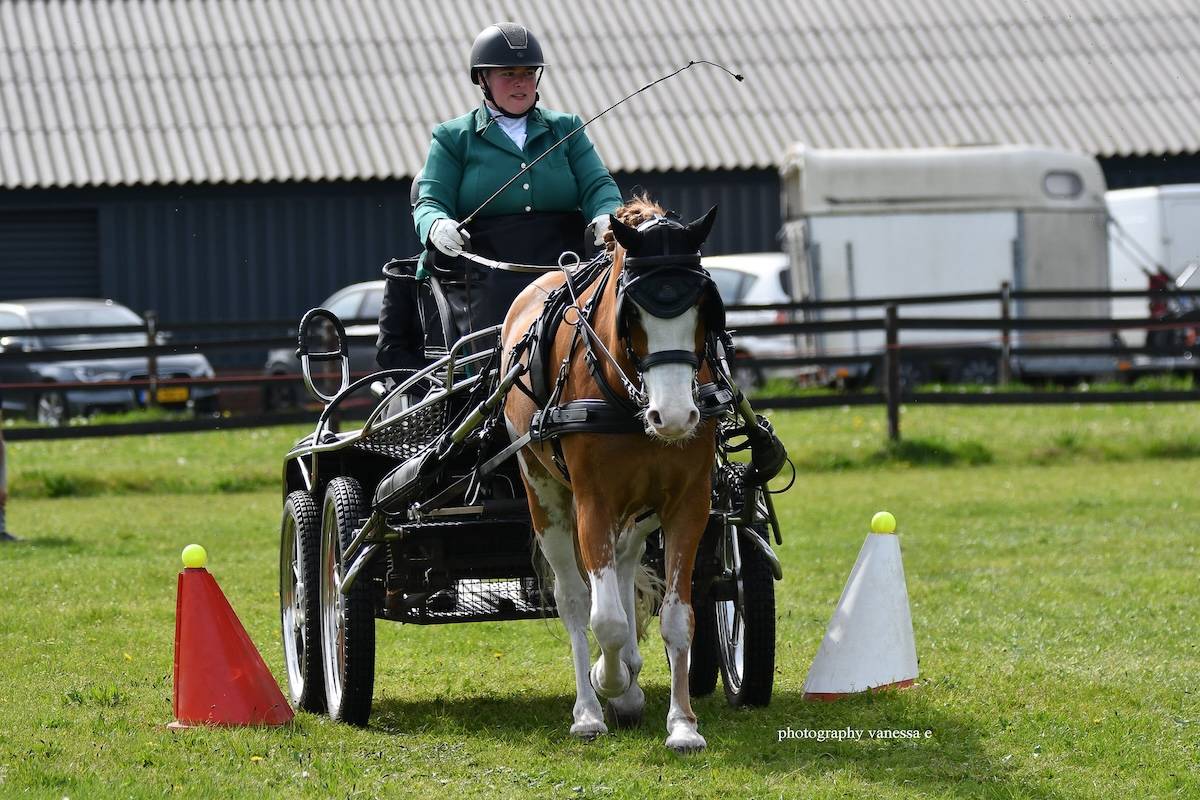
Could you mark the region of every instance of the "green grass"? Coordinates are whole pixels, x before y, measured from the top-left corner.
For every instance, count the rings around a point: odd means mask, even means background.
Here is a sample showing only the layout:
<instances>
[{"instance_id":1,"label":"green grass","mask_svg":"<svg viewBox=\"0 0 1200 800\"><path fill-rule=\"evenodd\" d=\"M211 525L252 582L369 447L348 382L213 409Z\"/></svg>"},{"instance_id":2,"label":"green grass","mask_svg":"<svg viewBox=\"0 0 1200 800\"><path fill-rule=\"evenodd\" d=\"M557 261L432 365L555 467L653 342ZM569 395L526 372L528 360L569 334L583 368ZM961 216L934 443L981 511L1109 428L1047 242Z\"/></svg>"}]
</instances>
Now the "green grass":
<instances>
[{"instance_id":1,"label":"green grass","mask_svg":"<svg viewBox=\"0 0 1200 800\"><path fill-rule=\"evenodd\" d=\"M567 736L573 688L564 636L557 621L416 628L380 622L375 708L369 729L357 731L305 713L284 730L200 730L170 734L175 583L181 546L199 540L210 549L210 568L277 677L282 674L276 595L278 488L220 493L219 483L278 473L280 456L299 430L9 444L14 498L8 522L27 542L0 548L0 583L6 610L0 629L0 797L720 797L1040 798L1197 797L1200 647L1196 640L1200 463L1191 448L1153 452L1152 442L1191 441L1189 406L907 409L904 445L887 448L881 408L774 414L801 471L795 487L777 499L785 533L783 582L779 584L776 695L769 708L735 712L719 694L694 703L710 750L684 759L663 748L668 679L658 639L645 643L648 707L645 725L583 745ZM915 689L827 704L802 700L804 677L873 513L882 507L898 517L922 676ZM886 742L778 741L778 730L928 729L930 739ZM50 497L26 487L39 474L89 475L99 495ZM843 451L849 466L808 466Z\"/></svg>"}]
</instances>

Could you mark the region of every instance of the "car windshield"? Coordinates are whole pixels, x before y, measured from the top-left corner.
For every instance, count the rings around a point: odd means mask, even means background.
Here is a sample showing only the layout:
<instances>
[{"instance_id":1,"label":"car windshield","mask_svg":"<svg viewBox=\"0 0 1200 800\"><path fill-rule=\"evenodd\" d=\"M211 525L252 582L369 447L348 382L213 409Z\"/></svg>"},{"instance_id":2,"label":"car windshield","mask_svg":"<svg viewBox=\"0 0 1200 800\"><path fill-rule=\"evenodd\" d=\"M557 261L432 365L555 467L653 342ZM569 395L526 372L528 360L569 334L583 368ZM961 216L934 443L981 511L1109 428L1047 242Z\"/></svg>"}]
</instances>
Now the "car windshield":
<instances>
[{"instance_id":1,"label":"car windshield","mask_svg":"<svg viewBox=\"0 0 1200 800\"><path fill-rule=\"evenodd\" d=\"M46 309L31 308L29 312L33 328L93 327L97 328L142 325L142 320L130 310L120 306L87 306ZM45 336L39 337L46 348L66 349L99 345L109 346L124 345L134 346L146 343L146 335L138 332L112 332L99 331L92 333L83 333Z\"/></svg>"},{"instance_id":2,"label":"car windshield","mask_svg":"<svg viewBox=\"0 0 1200 800\"><path fill-rule=\"evenodd\" d=\"M731 305L741 302L745 294L745 290L749 283L744 274L737 270L719 268L709 268L708 271L713 280L724 303Z\"/></svg>"},{"instance_id":3,"label":"car windshield","mask_svg":"<svg viewBox=\"0 0 1200 800\"><path fill-rule=\"evenodd\" d=\"M377 319L380 314L384 292L381 288L380 290L372 290L367 293L364 305L359 315L365 319Z\"/></svg>"}]
</instances>

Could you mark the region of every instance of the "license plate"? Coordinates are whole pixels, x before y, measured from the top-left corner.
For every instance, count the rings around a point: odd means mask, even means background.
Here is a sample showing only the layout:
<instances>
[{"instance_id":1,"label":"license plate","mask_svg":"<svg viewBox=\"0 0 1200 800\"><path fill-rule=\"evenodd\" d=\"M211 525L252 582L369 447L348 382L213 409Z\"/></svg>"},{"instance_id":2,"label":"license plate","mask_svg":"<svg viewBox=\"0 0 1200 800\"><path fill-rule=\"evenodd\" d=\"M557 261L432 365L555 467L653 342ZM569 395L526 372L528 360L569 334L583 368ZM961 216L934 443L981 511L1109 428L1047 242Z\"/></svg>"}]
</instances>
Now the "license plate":
<instances>
[{"instance_id":1,"label":"license plate","mask_svg":"<svg viewBox=\"0 0 1200 800\"><path fill-rule=\"evenodd\" d=\"M176 387L162 387L157 389L156 398L158 403L180 403L188 401L189 391L187 386L178 386Z\"/></svg>"}]
</instances>

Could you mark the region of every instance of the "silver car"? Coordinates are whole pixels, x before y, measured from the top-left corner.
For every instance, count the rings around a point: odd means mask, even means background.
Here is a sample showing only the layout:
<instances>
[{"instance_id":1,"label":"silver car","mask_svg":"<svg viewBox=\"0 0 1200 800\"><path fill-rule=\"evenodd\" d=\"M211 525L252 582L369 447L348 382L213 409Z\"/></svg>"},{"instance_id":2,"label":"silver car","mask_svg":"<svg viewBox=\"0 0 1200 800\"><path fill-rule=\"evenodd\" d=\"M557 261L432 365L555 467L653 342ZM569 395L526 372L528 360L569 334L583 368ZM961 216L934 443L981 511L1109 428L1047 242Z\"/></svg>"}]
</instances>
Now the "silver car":
<instances>
[{"instance_id":1,"label":"silver car","mask_svg":"<svg viewBox=\"0 0 1200 800\"><path fill-rule=\"evenodd\" d=\"M148 373L147 359L142 355L44 361L30 360L10 361L0 356L0 384L41 384L37 391L3 391L3 406L6 411L21 413L46 425L61 425L71 417L102 410L119 411L147 406L147 389L102 385L107 382L146 380ZM139 347L147 344L146 334L137 332L105 332L106 327L145 326L143 319L131 310L109 299L53 299L7 300L0 307L0 354L7 352L69 351L86 349ZM166 408L193 408L202 412L216 411L216 390L211 387L159 386L155 400ZM161 355L157 359L157 376L161 379L184 378L213 378L214 370L202 354ZM47 335L39 332L42 328L96 328L90 333ZM97 383L96 388L55 386L70 383Z\"/></svg>"},{"instance_id":2,"label":"silver car","mask_svg":"<svg viewBox=\"0 0 1200 800\"><path fill-rule=\"evenodd\" d=\"M704 257L701 263L713 278L725 305L762 305L791 303L789 261L785 253L765 252ZM759 310L755 311L735 311L727 313L727 328L733 333L738 357L733 365L734 379L742 389L758 388L768 377L795 377L799 371L797 367L775 367L765 369L744 360L772 357L793 357L798 355L797 339L793 334L737 336L739 326L785 324L790 321L789 311Z\"/></svg>"},{"instance_id":3,"label":"silver car","mask_svg":"<svg viewBox=\"0 0 1200 800\"><path fill-rule=\"evenodd\" d=\"M341 320L368 319L376 321L368 324L348 326L350 369L353 374L365 374L377 371L375 339L378 335L378 319L384 294L385 280L376 280L354 284L341 288L318 305L332 312ZM300 378L300 367L294 344L286 347L272 349L268 352L264 372L274 378L265 388L263 396L264 407L269 411L297 406L307 395L297 380L283 380L287 378ZM369 341L355 337L368 337Z\"/></svg>"}]
</instances>

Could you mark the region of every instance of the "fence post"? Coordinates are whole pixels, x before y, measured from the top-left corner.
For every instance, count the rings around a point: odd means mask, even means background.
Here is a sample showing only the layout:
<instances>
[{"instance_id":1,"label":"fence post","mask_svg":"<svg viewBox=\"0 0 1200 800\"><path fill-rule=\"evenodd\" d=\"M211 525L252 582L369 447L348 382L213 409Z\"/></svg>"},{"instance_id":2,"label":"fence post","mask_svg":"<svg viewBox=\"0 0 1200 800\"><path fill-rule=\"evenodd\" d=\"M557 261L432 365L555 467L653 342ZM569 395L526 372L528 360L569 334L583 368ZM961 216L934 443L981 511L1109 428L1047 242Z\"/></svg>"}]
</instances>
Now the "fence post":
<instances>
[{"instance_id":1,"label":"fence post","mask_svg":"<svg viewBox=\"0 0 1200 800\"><path fill-rule=\"evenodd\" d=\"M898 345L898 315L896 303L886 305L885 329L886 333L885 368L886 387L885 392L887 407L889 441L895 442L900 440L899 415L900 393L900 355Z\"/></svg>"},{"instance_id":2,"label":"fence post","mask_svg":"<svg viewBox=\"0 0 1200 800\"><path fill-rule=\"evenodd\" d=\"M158 322L156 310L146 310L144 314L148 347L147 362L148 383L146 397L146 404L148 408L157 407L157 391L158 387L157 364L157 355L154 349L157 343Z\"/></svg>"},{"instance_id":3,"label":"fence post","mask_svg":"<svg viewBox=\"0 0 1200 800\"><path fill-rule=\"evenodd\" d=\"M1001 307L1001 344L997 374L998 384L1003 385L1008 384L1011 380L1011 330L1009 325L1011 318L1011 284L1008 280L1001 283L1000 301Z\"/></svg>"}]
</instances>

